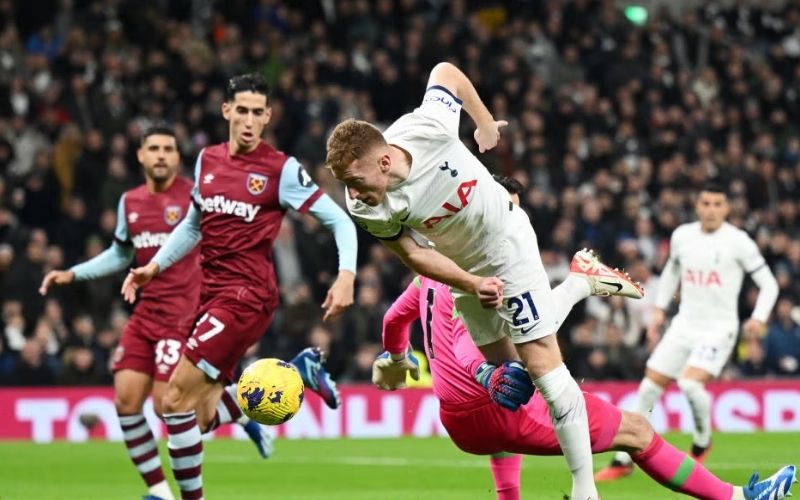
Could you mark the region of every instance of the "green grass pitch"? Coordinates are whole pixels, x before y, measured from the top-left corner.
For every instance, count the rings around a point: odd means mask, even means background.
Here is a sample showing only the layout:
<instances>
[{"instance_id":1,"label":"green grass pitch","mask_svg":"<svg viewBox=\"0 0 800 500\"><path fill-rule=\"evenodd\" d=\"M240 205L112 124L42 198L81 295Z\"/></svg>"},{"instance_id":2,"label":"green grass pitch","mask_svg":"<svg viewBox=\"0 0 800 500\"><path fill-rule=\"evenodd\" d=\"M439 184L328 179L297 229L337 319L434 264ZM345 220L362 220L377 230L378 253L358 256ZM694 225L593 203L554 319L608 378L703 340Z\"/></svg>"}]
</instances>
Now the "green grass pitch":
<instances>
[{"instance_id":1,"label":"green grass pitch","mask_svg":"<svg viewBox=\"0 0 800 500\"><path fill-rule=\"evenodd\" d=\"M264 498L283 499L368 500L381 499L494 499L494 493L487 458L461 453L449 440L441 438L419 439L406 438L394 440L278 440L273 458L261 460L250 442L225 440L206 442L204 474L206 498L226 500ZM127 459L123 444L96 441L81 444L61 443L41 445L17 442L0 444L0 500L43 499L136 499L145 493L144 485ZM708 465L710 469L724 479L739 484L745 482L753 470L759 470L763 476L770 475L780 466L797 461L800 451L798 434L716 434ZM526 457L522 464L522 497L532 499L560 499L569 488L569 477L562 457ZM604 499L640 500L673 499L681 496L659 486L638 469L631 478L614 483L599 485ZM684 449L690 444L687 435L669 435L669 440ZM609 454L595 457L595 468L607 463ZM162 440L162 460L166 462L167 457Z\"/></svg>"}]
</instances>

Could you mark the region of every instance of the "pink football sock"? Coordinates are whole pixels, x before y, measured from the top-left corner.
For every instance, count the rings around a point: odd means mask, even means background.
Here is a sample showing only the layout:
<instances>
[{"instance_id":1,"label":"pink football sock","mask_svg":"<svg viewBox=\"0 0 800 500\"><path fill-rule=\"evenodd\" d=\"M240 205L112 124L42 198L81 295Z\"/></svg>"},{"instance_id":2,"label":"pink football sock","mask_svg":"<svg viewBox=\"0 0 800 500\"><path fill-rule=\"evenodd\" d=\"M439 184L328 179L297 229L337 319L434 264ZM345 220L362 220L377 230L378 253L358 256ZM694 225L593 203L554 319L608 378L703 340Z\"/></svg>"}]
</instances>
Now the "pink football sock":
<instances>
[{"instance_id":1,"label":"pink football sock","mask_svg":"<svg viewBox=\"0 0 800 500\"><path fill-rule=\"evenodd\" d=\"M711 500L730 500L733 493L733 485L724 482L715 476L702 465L696 462L690 457L665 441L660 435L655 434L651 442L644 451L632 456L634 462L646 473L661 484L675 491L697 498Z\"/></svg>"},{"instance_id":2,"label":"pink football sock","mask_svg":"<svg viewBox=\"0 0 800 500\"><path fill-rule=\"evenodd\" d=\"M522 456L517 454L508 454L503 453L491 456L491 467L497 493L498 500L520 500L520 473Z\"/></svg>"}]
</instances>

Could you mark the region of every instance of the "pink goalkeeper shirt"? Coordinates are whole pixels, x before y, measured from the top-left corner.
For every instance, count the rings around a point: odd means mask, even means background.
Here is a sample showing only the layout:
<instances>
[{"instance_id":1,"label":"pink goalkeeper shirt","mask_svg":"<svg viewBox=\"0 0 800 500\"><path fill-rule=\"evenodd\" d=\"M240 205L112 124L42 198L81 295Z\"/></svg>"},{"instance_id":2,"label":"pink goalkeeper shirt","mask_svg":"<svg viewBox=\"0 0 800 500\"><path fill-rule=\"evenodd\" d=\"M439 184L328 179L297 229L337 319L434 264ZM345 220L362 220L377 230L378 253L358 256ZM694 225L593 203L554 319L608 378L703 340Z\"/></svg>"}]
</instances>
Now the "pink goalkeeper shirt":
<instances>
[{"instance_id":1,"label":"pink goalkeeper shirt","mask_svg":"<svg viewBox=\"0 0 800 500\"><path fill-rule=\"evenodd\" d=\"M383 344L385 349L391 353L403 353L409 346L409 326L415 319L421 319L424 337L425 351L429 361L433 382L434 393L442 403L455 404L489 398L486 390L474 380L473 376L479 366L485 359L473 342L454 307L454 302L447 286L419 275L392 305L384 317L383 326Z\"/></svg>"}]
</instances>

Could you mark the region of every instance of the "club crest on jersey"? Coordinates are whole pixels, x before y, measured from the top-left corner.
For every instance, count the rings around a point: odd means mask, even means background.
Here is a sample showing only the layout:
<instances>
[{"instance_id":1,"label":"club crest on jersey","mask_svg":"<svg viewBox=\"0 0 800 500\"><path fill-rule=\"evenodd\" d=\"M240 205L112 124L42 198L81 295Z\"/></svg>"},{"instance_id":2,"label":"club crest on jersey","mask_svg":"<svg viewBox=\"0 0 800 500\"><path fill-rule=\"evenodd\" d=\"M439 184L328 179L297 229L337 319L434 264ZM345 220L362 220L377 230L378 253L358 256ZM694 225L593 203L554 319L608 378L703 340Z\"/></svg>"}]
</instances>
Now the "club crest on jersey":
<instances>
[{"instance_id":1,"label":"club crest on jersey","mask_svg":"<svg viewBox=\"0 0 800 500\"><path fill-rule=\"evenodd\" d=\"M177 205L170 205L165 207L164 212L164 219L167 224L171 226L177 224L181 220L182 212L182 207Z\"/></svg>"},{"instance_id":2,"label":"club crest on jersey","mask_svg":"<svg viewBox=\"0 0 800 500\"><path fill-rule=\"evenodd\" d=\"M253 195L258 195L262 193L265 189L267 184L268 178L263 175L253 173L249 173L247 180L247 188L249 193Z\"/></svg>"}]
</instances>

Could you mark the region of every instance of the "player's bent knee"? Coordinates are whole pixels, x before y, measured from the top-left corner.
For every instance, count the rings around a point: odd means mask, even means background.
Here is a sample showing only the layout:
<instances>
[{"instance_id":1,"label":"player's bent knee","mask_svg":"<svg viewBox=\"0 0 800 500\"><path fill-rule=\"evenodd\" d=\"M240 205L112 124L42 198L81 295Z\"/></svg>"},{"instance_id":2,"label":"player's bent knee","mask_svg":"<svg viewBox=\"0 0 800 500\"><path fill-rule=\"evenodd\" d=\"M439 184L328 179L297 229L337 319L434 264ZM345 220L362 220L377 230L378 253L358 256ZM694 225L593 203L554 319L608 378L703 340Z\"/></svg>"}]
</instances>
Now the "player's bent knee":
<instances>
[{"instance_id":1,"label":"player's bent knee","mask_svg":"<svg viewBox=\"0 0 800 500\"><path fill-rule=\"evenodd\" d=\"M132 415L140 413L143 411L143 401L129 395L116 393L114 400L115 408L118 414L123 415Z\"/></svg>"},{"instance_id":2,"label":"player's bent knee","mask_svg":"<svg viewBox=\"0 0 800 500\"><path fill-rule=\"evenodd\" d=\"M645 450L652 440L655 432L649 421L643 416L632 412L624 411L618 432L613 442L613 448L632 453L637 453Z\"/></svg>"}]
</instances>

